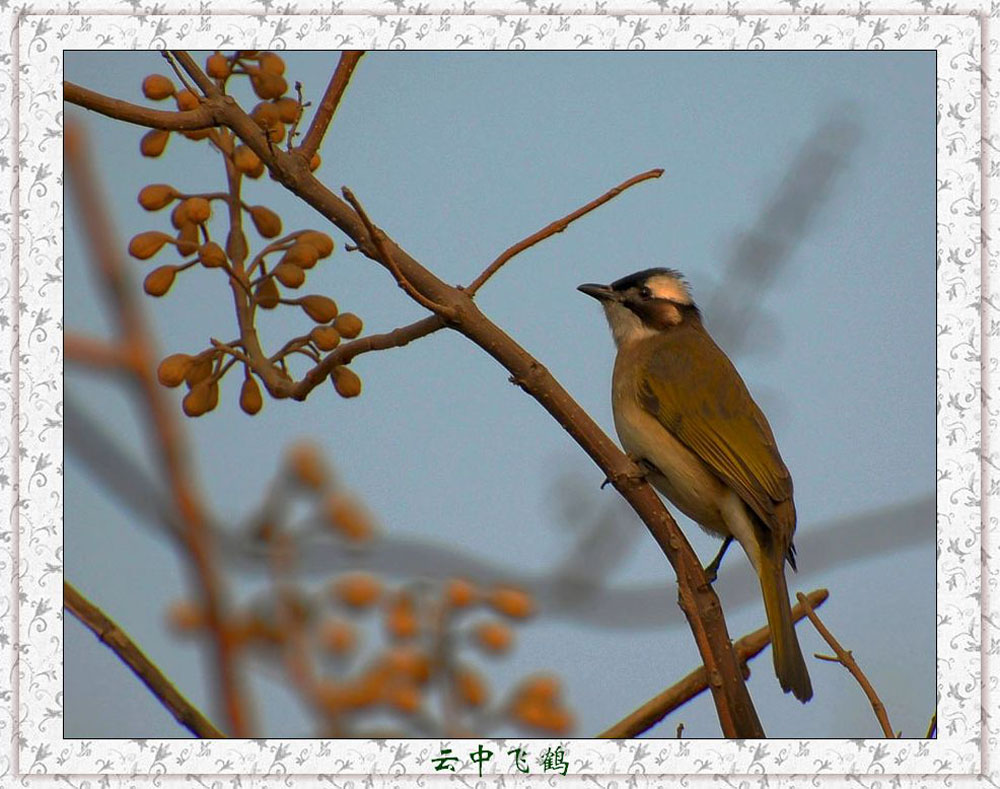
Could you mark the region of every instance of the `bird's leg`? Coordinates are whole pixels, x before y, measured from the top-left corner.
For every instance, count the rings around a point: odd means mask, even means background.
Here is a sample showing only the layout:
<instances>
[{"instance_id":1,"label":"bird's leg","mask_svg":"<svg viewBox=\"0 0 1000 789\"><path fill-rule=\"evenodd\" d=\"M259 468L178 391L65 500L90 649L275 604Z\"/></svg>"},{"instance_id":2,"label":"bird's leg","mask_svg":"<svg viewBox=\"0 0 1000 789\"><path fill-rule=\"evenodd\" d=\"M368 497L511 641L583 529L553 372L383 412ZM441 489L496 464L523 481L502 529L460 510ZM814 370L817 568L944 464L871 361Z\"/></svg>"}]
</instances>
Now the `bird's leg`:
<instances>
[{"instance_id":1,"label":"bird's leg","mask_svg":"<svg viewBox=\"0 0 1000 789\"><path fill-rule=\"evenodd\" d=\"M724 555L734 538L731 536L727 536L724 541L718 553L711 563L704 568L709 584L713 584L716 581L718 572Z\"/></svg>"},{"instance_id":2,"label":"bird's leg","mask_svg":"<svg viewBox=\"0 0 1000 789\"><path fill-rule=\"evenodd\" d=\"M631 453L626 453L628 458L640 468L639 475L634 475L630 474L626 475L626 479L640 481L648 481L648 475L658 470L646 460ZM612 484L613 480L607 476L599 488L603 490L608 484Z\"/></svg>"}]
</instances>

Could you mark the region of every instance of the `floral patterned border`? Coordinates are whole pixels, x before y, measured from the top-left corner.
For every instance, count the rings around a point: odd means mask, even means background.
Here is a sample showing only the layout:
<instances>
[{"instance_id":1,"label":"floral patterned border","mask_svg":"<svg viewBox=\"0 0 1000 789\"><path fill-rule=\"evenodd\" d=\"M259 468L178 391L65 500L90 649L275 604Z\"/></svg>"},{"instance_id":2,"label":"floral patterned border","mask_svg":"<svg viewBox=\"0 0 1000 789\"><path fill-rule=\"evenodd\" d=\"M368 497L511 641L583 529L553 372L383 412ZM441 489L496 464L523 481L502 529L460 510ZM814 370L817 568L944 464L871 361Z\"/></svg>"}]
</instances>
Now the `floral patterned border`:
<instances>
[{"instance_id":1,"label":"floral patterned border","mask_svg":"<svg viewBox=\"0 0 1000 789\"><path fill-rule=\"evenodd\" d=\"M750 15L735 1L707 16L693 16L694 7L671 9L677 16L326 16L215 16L173 1L170 10L190 16L23 16L5 21L5 32L16 31L18 83L0 82L19 103L5 140L19 140L16 170L0 158L14 203L4 216L0 250L23 262L0 281L0 340L11 361L12 398L0 402L11 417L12 433L0 440L0 455L15 467L0 479L0 511L9 514L17 539L0 544L0 564L11 569L15 587L0 590L2 674L16 680L14 713L0 725L9 726L15 751L0 763L0 776L102 774L102 784L111 778L153 774L161 781L195 783L199 774L263 774L329 776L333 765L341 775L416 775L427 772L441 741L381 741L261 740L253 741L63 740L61 729L61 503L57 480L62 468L61 225L61 50L75 48L214 48L221 33L253 48L326 48L334 35L342 46L365 48L490 48L937 49L938 55L938 434L939 523L938 658L939 734L937 740L696 741L575 741L573 755L588 762L587 775L657 774L668 764L670 774L709 772L700 782L729 782L721 773L747 775L976 774L986 769L987 755L980 760L981 722L989 723L989 707L980 708L980 598L987 628L989 591L997 581L989 535L996 525L980 495L980 466L994 467L974 404L979 401L981 310L995 308L990 295L981 303L981 255L995 265L996 252L979 247L990 228L980 228L982 100L995 109L988 65L982 63L979 16L874 14L868 3L839 16ZM979 566L981 516L987 586L981 592ZM993 426L989 386L983 381L983 414ZM998 642L991 636L986 661L987 676ZM991 162L984 191L1000 169ZM1000 324L990 317L989 335L1000 332ZM463 11L488 12L471 3ZM989 155L998 150L987 133ZM493 775L497 785L513 777Z\"/></svg>"}]
</instances>

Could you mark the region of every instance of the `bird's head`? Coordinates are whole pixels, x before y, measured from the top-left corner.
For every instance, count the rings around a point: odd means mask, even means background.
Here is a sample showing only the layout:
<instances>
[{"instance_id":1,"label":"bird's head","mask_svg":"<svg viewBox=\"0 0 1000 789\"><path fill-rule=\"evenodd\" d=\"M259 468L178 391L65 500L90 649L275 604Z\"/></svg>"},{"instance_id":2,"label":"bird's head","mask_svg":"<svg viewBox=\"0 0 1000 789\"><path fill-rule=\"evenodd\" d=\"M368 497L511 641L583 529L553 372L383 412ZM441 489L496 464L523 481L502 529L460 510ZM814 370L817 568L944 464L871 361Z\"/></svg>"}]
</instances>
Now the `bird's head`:
<instances>
[{"instance_id":1,"label":"bird's head","mask_svg":"<svg viewBox=\"0 0 1000 789\"><path fill-rule=\"evenodd\" d=\"M688 285L682 274L672 269L664 268L650 268L624 277L608 285L584 284L579 286L578 290L597 299L603 305L616 345L619 347L644 338L672 330L691 321L700 321L699 311L692 299Z\"/></svg>"}]
</instances>

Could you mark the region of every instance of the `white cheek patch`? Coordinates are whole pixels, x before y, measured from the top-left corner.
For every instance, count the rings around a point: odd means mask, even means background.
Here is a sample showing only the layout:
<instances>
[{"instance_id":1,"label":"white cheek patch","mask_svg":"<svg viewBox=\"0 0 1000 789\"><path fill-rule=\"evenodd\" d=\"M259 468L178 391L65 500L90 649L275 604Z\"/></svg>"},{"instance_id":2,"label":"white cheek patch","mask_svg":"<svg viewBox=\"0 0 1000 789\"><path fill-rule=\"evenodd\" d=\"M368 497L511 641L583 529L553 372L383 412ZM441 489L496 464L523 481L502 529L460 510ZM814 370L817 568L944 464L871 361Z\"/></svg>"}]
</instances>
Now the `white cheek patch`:
<instances>
[{"instance_id":1,"label":"white cheek patch","mask_svg":"<svg viewBox=\"0 0 1000 789\"><path fill-rule=\"evenodd\" d=\"M620 347L656 334L656 331L646 326L636 314L624 306L615 302L607 301L603 303L606 315L616 346Z\"/></svg>"},{"instance_id":2,"label":"white cheek patch","mask_svg":"<svg viewBox=\"0 0 1000 789\"><path fill-rule=\"evenodd\" d=\"M654 297L684 304L692 304L692 299L688 287L683 281L671 276L663 274L652 277L645 283Z\"/></svg>"}]
</instances>

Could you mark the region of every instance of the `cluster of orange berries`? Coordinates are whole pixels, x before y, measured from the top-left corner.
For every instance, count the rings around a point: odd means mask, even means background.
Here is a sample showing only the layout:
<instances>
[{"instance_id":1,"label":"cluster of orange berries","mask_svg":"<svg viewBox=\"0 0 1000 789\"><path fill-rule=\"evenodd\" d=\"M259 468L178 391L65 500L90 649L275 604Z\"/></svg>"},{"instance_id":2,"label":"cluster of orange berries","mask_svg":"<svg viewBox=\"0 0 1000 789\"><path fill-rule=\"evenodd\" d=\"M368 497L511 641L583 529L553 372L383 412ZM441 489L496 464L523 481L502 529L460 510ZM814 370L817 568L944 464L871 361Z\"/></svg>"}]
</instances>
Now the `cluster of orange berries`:
<instances>
[{"instance_id":1,"label":"cluster of orange berries","mask_svg":"<svg viewBox=\"0 0 1000 789\"><path fill-rule=\"evenodd\" d=\"M333 579L328 586L328 598L338 610L320 613L321 604L300 601L297 620L308 628L312 644L335 661L344 662L357 653L361 639L357 616L380 610L388 643L352 675L324 676L316 682L314 702L324 714L340 720L347 715L383 708L407 716L427 712L427 695L446 681L446 691L464 712L484 711L491 702L492 691L484 674L455 654L453 640L444 659L434 639L440 638L440 606L435 611L434 600L451 614L476 606L486 607L507 618L521 620L534 614L534 602L527 593L506 585L484 590L465 580L451 579L438 587L435 599L421 599L413 587L388 588L378 577L365 572L348 572ZM515 724L547 734L561 736L570 732L575 721L563 701L560 679L548 673L525 676L496 707L496 712ZM286 644L288 634L266 617L252 614L239 617L230 627L234 642L247 646L271 647ZM508 650L513 640L509 627L498 620L486 620L469 631L474 644L487 653L499 654ZM168 621L174 630L188 635L204 630L206 619L192 602L177 602L168 610Z\"/></svg>"},{"instance_id":2,"label":"cluster of orange berries","mask_svg":"<svg viewBox=\"0 0 1000 789\"><path fill-rule=\"evenodd\" d=\"M274 52L250 50L241 50L228 57L217 51L206 59L206 73L224 89L229 78L235 75L247 76L254 92L261 100L250 113L273 145L285 140L288 126L298 124L305 106L294 98L285 95L289 87L284 75L286 62ZM142 92L149 100L160 101L173 97L179 111L195 110L201 104L198 96L186 88L178 90L170 78L161 74L150 74L142 81ZM265 169L263 162L252 150L243 145L237 145L232 155L234 163L241 172L253 178L261 178ZM148 157L158 157L165 151L171 132L153 129L143 137L140 146L141 153ZM181 132L191 140L201 140L211 136L211 128ZM321 165L319 154L314 154L310 162L310 169L315 170Z\"/></svg>"},{"instance_id":3,"label":"cluster of orange berries","mask_svg":"<svg viewBox=\"0 0 1000 789\"><path fill-rule=\"evenodd\" d=\"M136 234L129 243L129 253L140 260L150 259L168 244L174 246L184 261L155 268L144 278L145 293L159 298L169 292L178 274L199 264L207 269L221 269L250 295L253 308L272 310L280 304L299 306L316 325L307 335L286 344L282 357L276 360L278 377L290 381L284 358L296 351L308 352L315 358L336 348L344 338L355 339L364 328L361 319L353 313L341 313L335 301L323 295L284 296L281 289L296 290L304 285L309 271L334 252L334 240L325 233L311 229L282 235L282 218L264 205L248 205L227 194L185 194L168 184L150 184L139 191L138 202L147 211L158 211L174 204L170 218L175 233L152 230ZM250 114L275 142L286 135L285 124L297 123L303 108L299 102L284 95L288 89L283 58L272 52L239 51L228 57L217 51L206 60L206 72L223 86L232 75L246 75L261 101ZM174 354L163 360L157 373L164 386L188 385L182 408L187 415L197 417L214 409L219 401L218 382L231 367L225 349L209 348L196 355ZM247 267L243 266L248 256L246 237L238 226L230 230L224 247L210 239L209 226L214 200L238 204L267 245ZM181 111L198 107L199 97L187 89L178 91L168 76L152 74L143 79L142 90L149 99L162 100L173 97ZM227 131L226 144L217 145L238 173L257 178L265 171L262 161L245 145L233 145L234 139ZM244 412L253 416L263 408L262 392L250 364L244 362L244 378L238 403ZM347 399L361 394L361 378L345 365L337 365L329 375L336 392ZM140 148L145 156L159 156L165 148L170 133L155 129L144 137ZM184 133L193 139L204 139L214 131L209 129ZM313 169L320 163L314 158Z\"/></svg>"},{"instance_id":4,"label":"cluster of orange berries","mask_svg":"<svg viewBox=\"0 0 1000 789\"><path fill-rule=\"evenodd\" d=\"M482 710L491 701L491 689L485 677L472 666L451 656L444 666L432 646L436 628L440 627L441 606L448 614L449 623L460 612L480 606L509 619L522 620L532 616L536 608L530 594L507 585L484 590L464 579L450 579L438 587L435 599L424 599L412 588L387 589L376 577L359 571L339 576L330 583L331 598L344 609L357 613L380 608L389 647L354 680L325 680L322 703L331 715L382 703L404 714L415 714L422 709L428 685L445 671L450 691L464 710ZM561 702L561 690L558 680L548 675L535 675L522 680L501 710L512 722L553 734L566 734L573 726L572 716ZM511 628L499 619L489 618L474 624L466 633L471 643L487 654L499 655L508 651L514 642ZM322 641L336 655L344 644L354 642L343 635L344 618L337 618Z\"/></svg>"}]
</instances>

